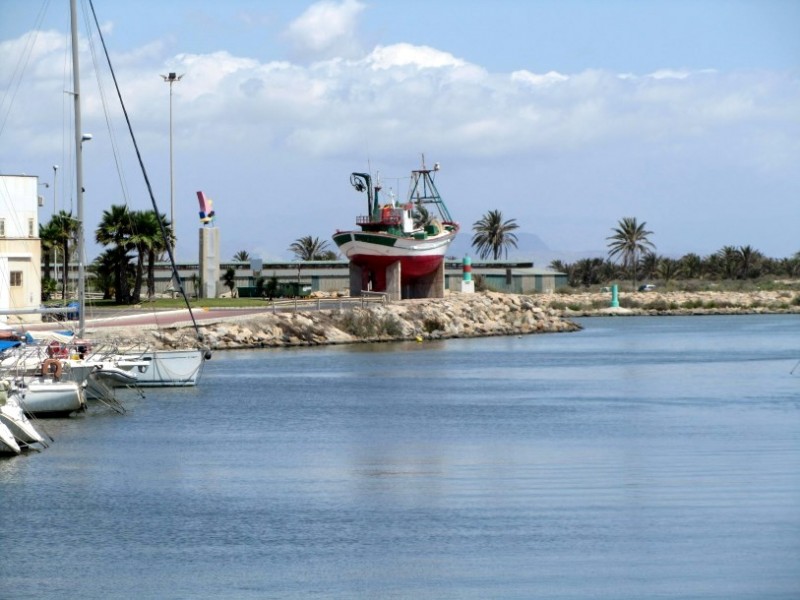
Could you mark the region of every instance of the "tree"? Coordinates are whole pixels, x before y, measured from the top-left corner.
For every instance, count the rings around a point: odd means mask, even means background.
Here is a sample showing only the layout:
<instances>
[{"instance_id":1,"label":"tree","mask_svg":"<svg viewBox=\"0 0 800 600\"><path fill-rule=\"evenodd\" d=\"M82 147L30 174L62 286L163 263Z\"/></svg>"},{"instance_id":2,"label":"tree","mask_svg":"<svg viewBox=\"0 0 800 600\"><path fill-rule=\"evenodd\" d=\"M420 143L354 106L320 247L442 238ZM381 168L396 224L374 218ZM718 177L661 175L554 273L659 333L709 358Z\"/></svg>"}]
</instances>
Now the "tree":
<instances>
[{"instance_id":1,"label":"tree","mask_svg":"<svg viewBox=\"0 0 800 600\"><path fill-rule=\"evenodd\" d=\"M239 262L246 262L250 260L250 254L244 250L240 250L234 255L232 260Z\"/></svg>"},{"instance_id":2,"label":"tree","mask_svg":"<svg viewBox=\"0 0 800 600\"><path fill-rule=\"evenodd\" d=\"M131 214L125 206L117 205L112 205L110 209L103 212L101 221L95 233L96 242L105 246L113 246L110 250L110 256L114 273L115 302L119 304L130 302L130 291L128 279L129 256L128 252L132 247L131 243L132 231Z\"/></svg>"},{"instance_id":3,"label":"tree","mask_svg":"<svg viewBox=\"0 0 800 600\"><path fill-rule=\"evenodd\" d=\"M712 263L716 272L720 275L722 279L736 279L740 271L740 254L736 247L728 245L720 249L713 257Z\"/></svg>"},{"instance_id":4,"label":"tree","mask_svg":"<svg viewBox=\"0 0 800 600\"><path fill-rule=\"evenodd\" d=\"M116 266L116 258L112 250L106 250L97 257L89 267L89 271L94 274L93 281L98 291L102 292L104 300L110 300L115 289L114 286Z\"/></svg>"},{"instance_id":5,"label":"tree","mask_svg":"<svg viewBox=\"0 0 800 600\"><path fill-rule=\"evenodd\" d=\"M224 285L230 290L232 298L234 295L234 290L236 286L235 270L232 266L226 269L226 270L222 278Z\"/></svg>"},{"instance_id":6,"label":"tree","mask_svg":"<svg viewBox=\"0 0 800 600\"><path fill-rule=\"evenodd\" d=\"M137 260L134 285L131 300L134 304L140 302L144 271L145 257L148 257L148 279L155 257L155 248L164 247L162 231L156 213L151 211L137 211L130 213L131 223L131 235L128 243L137 250ZM148 281L148 297L152 297L154 291Z\"/></svg>"},{"instance_id":7,"label":"tree","mask_svg":"<svg viewBox=\"0 0 800 600\"><path fill-rule=\"evenodd\" d=\"M622 259L623 268L628 269L631 276L632 286L635 289L637 275L638 255L656 247L647 237L653 233L645 229L646 222L639 224L636 218L625 217L618 222L618 226L612 230L614 234L605 239L609 240L609 258L612 260L618 257Z\"/></svg>"},{"instance_id":8,"label":"tree","mask_svg":"<svg viewBox=\"0 0 800 600\"><path fill-rule=\"evenodd\" d=\"M152 243L148 248L147 285L147 290L148 298L152 298L155 294L155 263L158 258L163 256L169 247L174 247L175 242L174 229L171 222L167 219L166 215L162 213L157 216L164 227L158 226L159 234L152 239ZM166 233L166 240L163 233Z\"/></svg>"},{"instance_id":9,"label":"tree","mask_svg":"<svg viewBox=\"0 0 800 600\"><path fill-rule=\"evenodd\" d=\"M599 284L603 282L604 266L604 260L600 258L585 258L577 261L574 266L574 277L581 285L588 286Z\"/></svg>"},{"instance_id":10,"label":"tree","mask_svg":"<svg viewBox=\"0 0 800 600\"><path fill-rule=\"evenodd\" d=\"M50 280L51 266L54 257L53 255L54 251L57 246L57 232L52 221L45 225L39 224L39 235L43 252L43 272L42 276L43 280Z\"/></svg>"},{"instance_id":11,"label":"tree","mask_svg":"<svg viewBox=\"0 0 800 600\"><path fill-rule=\"evenodd\" d=\"M62 298L66 299L67 295L68 271L70 247L71 243L76 240L78 231L78 221L72 217L72 213L61 210L51 218L49 227L52 227L52 236L51 240L54 245L62 250L63 263L62 278Z\"/></svg>"},{"instance_id":12,"label":"tree","mask_svg":"<svg viewBox=\"0 0 800 600\"><path fill-rule=\"evenodd\" d=\"M497 261L503 253L507 256L509 246L517 247L517 238L513 231L519 228L515 218L503 221L503 216L500 210L491 210L474 223L472 227L473 233L472 244L481 259L485 259L491 255Z\"/></svg>"},{"instance_id":13,"label":"tree","mask_svg":"<svg viewBox=\"0 0 800 600\"><path fill-rule=\"evenodd\" d=\"M739 264L739 277L743 279L752 278L757 278L760 274L763 255L758 251L747 245L738 248Z\"/></svg>"},{"instance_id":14,"label":"tree","mask_svg":"<svg viewBox=\"0 0 800 600\"><path fill-rule=\"evenodd\" d=\"M681 272L681 261L666 257L660 257L658 261L656 272L659 277L665 284L678 277Z\"/></svg>"},{"instance_id":15,"label":"tree","mask_svg":"<svg viewBox=\"0 0 800 600\"><path fill-rule=\"evenodd\" d=\"M662 257L660 257L653 252L644 253L639 262L639 267L641 275L646 279L651 279L655 278L659 262Z\"/></svg>"},{"instance_id":16,"label":"tree","mask_svg":"<svg viewBox=\"0 0 800 600\"><path fill-rule=\"evenodd\" d=\"M325 260L329 260L329 251L327 247L327 242L319 239L318 237L305 236L296 240L290 245L289 249L300 261Z\"/></svg>"},{"instance_id":17,"label":"tree","mask_svg":"<svg viewBox=\"0 0 800 600\"><path fill-rule=\"evenodd\" d=\"M703 262L701 257L694 253L689 253L680 258L680 272L686 279L698 279L702 274Z\"/></svg>"},{"instance_id":18,"label":"tree","mask_svg":"<svg viewBox=\"0 0 800 600\"><path fill-rule=\"evenodd\" d=\"M333 261L337 260L338 255L335 251L331 250L326 250L319 254L318 253L316 260Z\"/></svg>"},{"instance_id":19,"label":"tree","mask_svg":"<svg viewBox=\"0 0 800 600\"><path fill-rule=\"evenodd\" d=\"M418 228L422 228L430 224L432 220L432 216L427 209L420 201L415 204L414 210L412 216L414 222L414 226Z\"/></svg>"}]
</instances>

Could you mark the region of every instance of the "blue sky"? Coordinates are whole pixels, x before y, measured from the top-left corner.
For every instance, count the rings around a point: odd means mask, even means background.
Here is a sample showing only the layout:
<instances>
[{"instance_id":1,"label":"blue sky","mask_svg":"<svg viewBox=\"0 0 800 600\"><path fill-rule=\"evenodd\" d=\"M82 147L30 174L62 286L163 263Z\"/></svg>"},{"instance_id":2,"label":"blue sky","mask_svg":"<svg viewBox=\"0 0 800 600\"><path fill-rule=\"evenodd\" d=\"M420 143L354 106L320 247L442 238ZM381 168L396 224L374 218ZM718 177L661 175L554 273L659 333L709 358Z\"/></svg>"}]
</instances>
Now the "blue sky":
<instances>
[{"instance_id":1,"label":"blue sky","mask_svg":"<svg viewBox=\"0 0 800 600\"><path fill-rule=\"evenodd\" d=\"M725 245L750 245L775 258L800 252L800 3L793 0L393 1L342 0L318 2L140 0L136 3L94 0L160 209L169 214L169 93L159 75L173 70L185 76L173 89L175 206L180 260L197 258L197 189L213 198L225 259L242 249L266 260L289 257L288 245L305 234L329 240L333 230L351 228L364 203L348 183L350 171L379 170L386 187L403 196L409 171L419 165L421 153L444 166L436 181L455 218L463 225L456 251L467 249L472 222L496 208L543 244L524 243L520 256L544 266L552 259L604 254L611 229L626 215L645 221L660 255L711 254ZM0 0L0 172L36 174L47 184L42 220L56 208L71 208L69 99L68 0ZM115 159L88 44L82 46L83 129L95 135L85 151L87 240L107 206L126 201L134 208L149 208L105 67L98 68L120 156ZM53 164L59 166L53 198ZM100 250L89 243L90 260Z\"/></svg>"}]
</instances>

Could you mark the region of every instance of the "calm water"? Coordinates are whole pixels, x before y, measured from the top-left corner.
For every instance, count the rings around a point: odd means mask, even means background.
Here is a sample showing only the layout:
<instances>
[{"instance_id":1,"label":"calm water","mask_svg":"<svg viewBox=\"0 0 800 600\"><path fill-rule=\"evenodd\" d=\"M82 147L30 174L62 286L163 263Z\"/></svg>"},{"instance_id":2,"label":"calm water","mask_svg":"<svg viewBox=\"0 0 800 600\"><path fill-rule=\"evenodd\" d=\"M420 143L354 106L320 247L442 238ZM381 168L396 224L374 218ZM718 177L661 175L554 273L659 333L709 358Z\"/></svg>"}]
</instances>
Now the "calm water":
<instances>
[{"instance_id":1,"label":"calm water","mask_svg":"<svg viewBox=\"0 0 800 600\"><path fill-rule=\"evenodd\" d=\"M586 319L580 333L390 345L216 353L198 389L149 391L146 398L127 397L124 417L97 406L86 416L45 422L56 441L47 451L0 461L0 597L5 598L609 598L800 598L800 373L789 374L800 357L800 319L795 316Z\"/></svg>"}]
</instances>

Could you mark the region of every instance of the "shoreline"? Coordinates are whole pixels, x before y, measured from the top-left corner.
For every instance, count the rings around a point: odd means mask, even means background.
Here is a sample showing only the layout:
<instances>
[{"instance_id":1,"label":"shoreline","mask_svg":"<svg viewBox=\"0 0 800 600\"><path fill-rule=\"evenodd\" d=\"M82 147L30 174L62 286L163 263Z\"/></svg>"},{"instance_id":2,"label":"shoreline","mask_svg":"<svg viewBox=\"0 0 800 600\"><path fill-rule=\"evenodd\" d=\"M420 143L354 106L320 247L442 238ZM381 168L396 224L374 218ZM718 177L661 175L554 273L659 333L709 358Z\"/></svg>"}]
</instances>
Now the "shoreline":
<instances>
[{"instance_id":1,"label":"shoreline","mask_svg":"<svg viewBox=\"0 0 800 600\"><path fill-rule=\"evenodd\" d=\"M741 314L800 314L800 294L783 290L766 292L663 292L619 293L620 307L610 308L611 293L585 292L524 295L487 292L471 294L450 293L445 298L409 300L343 310L330 309L224 317L200 323L204 344L211 350L274 348L343 344L411 341L573 332L583 328L571 318L602 316L653 316ZM112 339L124 344L143 340L155 349L183 348L197 343L190 321L162 328L122 327L88 329L88 336L99 340Z\"/></svg>"},{"instance_id":2,"label":"shoreline","mask_svg":"<svg viewBox=\"0 0 800 600\"><path fill-rule=\"evenodd\" d=\"M800 314L800 292L785 290L773 290L769 291L697 291L693 292L683 291L619 292L619 308L612 308L610 304L611 296L610 292L584 292L558 293L538 296L546 307L558 310L562 316L579 317L616 315L623 316L655 316L757 314Z\"/></svg>"}]
</instances>

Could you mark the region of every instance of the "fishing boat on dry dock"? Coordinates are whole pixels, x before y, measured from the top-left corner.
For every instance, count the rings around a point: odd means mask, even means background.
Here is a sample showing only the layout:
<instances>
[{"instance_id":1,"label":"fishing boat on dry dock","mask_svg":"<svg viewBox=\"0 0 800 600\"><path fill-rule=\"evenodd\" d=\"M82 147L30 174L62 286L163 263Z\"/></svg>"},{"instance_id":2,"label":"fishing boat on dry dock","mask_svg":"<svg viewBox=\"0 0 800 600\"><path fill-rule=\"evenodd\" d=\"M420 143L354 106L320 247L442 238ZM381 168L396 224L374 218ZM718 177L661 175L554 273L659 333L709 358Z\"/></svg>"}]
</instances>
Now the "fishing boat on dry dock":
<instances>
[{"instance_id":1,"label":"fishing boat on dry dock","mask_svg":"<svg viewBox=\"0 0 800 600\"><path fill-rule=\"evenodd\" d=\"M448 248L459 230L459 224L453 220L434 182L435 175L440 169L438 162L431 168L426 168L423 157L423 167L412 171L408 198L400 204L393 197L384 201L380 195L382 188L379 180L373 184L372 175L352 172L350 182L356 190L367 194L367 214L356 217L356 223L360 230L337 231L333 236L334 241L353 266L361 270L360 290L390 291L399 272L399 283L403 297L413 296L411 288L441 268Z\"/></svg>"}]
</instances>

